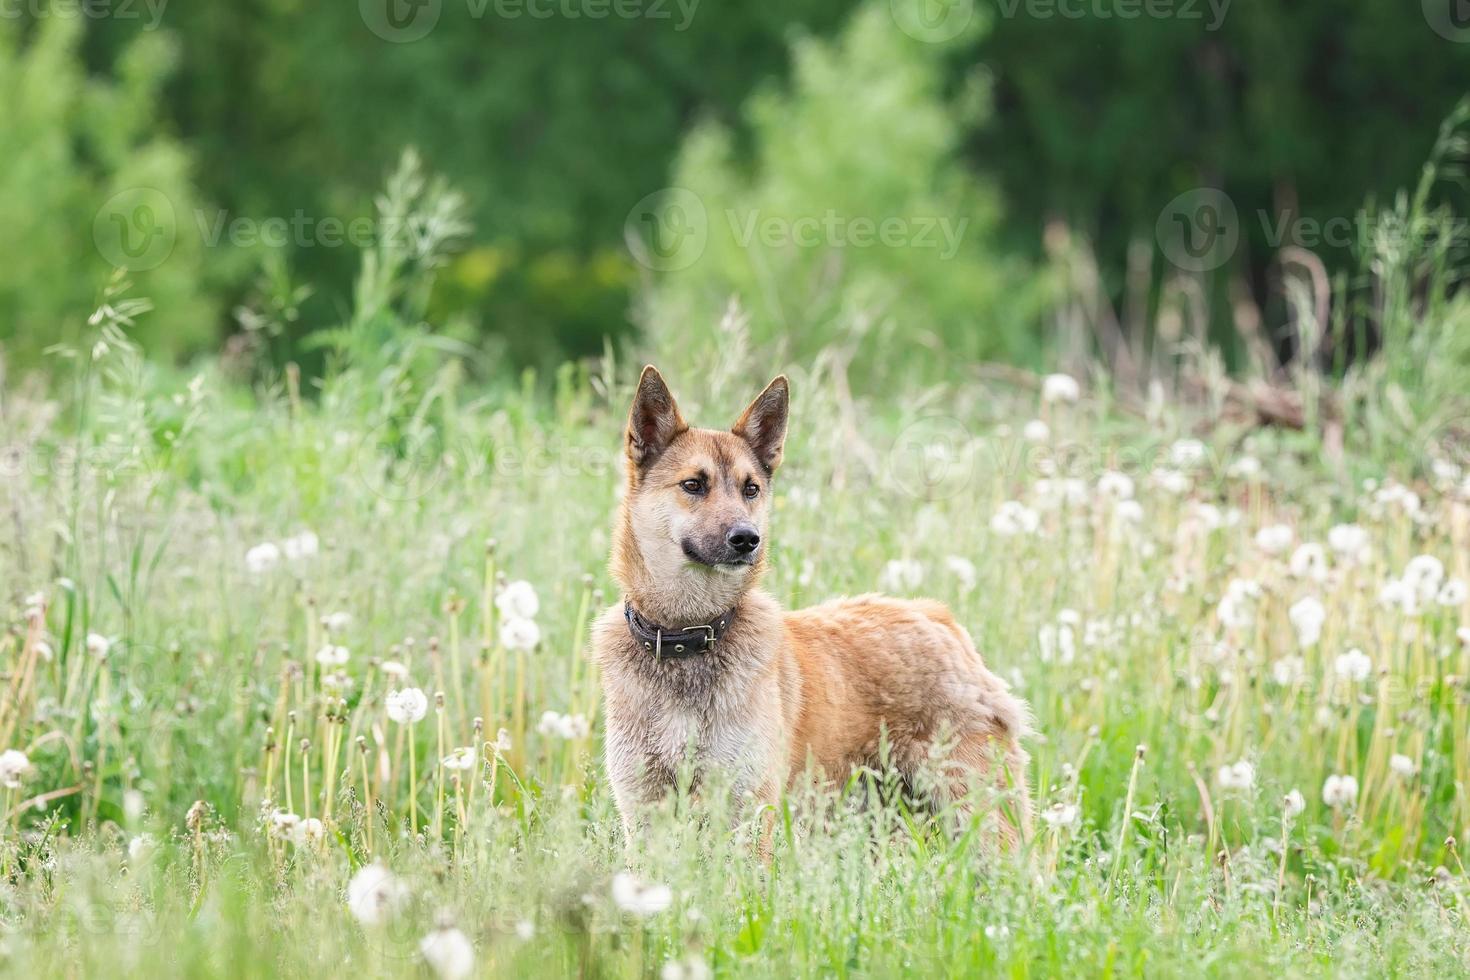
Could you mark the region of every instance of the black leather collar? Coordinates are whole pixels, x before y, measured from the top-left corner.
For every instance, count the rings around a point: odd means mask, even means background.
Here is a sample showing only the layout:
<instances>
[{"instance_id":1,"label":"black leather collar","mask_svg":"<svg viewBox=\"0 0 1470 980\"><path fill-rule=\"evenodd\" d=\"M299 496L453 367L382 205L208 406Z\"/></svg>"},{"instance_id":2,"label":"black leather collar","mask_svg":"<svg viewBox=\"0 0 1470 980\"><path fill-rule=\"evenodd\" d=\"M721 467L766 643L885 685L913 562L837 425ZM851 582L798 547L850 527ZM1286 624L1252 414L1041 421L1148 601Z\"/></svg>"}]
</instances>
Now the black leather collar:
<instances>
[{"instance_id":1,"label":"black leather collar","mask_svg":"<svg viewBox=\"0 0 1470 980\"><path fill-rule=\"evenodd\" d=\"M712 652L720 638L727 632L735 617L735 608L730 609L710 623L673 630L649 622L634 610L630 601L625 600L625 617L630 633L637 644L657 659L681 659Z\"/></svg>"}]
</instances>

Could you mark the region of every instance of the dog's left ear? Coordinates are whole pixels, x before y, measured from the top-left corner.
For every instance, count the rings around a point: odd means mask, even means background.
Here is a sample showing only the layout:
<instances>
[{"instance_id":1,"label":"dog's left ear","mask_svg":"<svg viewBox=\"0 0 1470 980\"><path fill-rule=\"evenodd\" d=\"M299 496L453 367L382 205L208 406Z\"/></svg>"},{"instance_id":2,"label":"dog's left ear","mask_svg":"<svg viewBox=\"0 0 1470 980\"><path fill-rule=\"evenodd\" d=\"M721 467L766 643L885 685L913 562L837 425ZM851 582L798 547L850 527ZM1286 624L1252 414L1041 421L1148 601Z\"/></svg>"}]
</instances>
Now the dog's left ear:
<instances>
[{"instance_id":1,"label":"dog's left ear","mask_svg":"<svg viewBox=\"0 0 1470 980\"><path fill-rule=\"evenodd\" d=\"M768 475L774 472L781 462L788 417L789 389L787 378L783 375L776 377L747 408L732 429L734 434L744 439L753 449Z\"/></svg>"}]
</instances>

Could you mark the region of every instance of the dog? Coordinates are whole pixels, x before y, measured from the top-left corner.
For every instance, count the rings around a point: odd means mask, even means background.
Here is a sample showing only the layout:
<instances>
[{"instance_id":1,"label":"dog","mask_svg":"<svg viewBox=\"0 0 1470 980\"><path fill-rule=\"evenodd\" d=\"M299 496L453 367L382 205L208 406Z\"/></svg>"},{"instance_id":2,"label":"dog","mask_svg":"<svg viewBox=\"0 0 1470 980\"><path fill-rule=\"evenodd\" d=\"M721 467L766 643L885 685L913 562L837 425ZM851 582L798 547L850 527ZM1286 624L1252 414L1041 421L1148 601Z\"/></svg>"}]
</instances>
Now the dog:
<instances>
[{"instance_id":1,"label":"dog","mask_svg":"<svg viewBox=\"0 0 1470 980\"><path fill-rule=\"evenodd\" d=\"M650 364L639 380L626 429L626 486L612 540L611 570L623 596L593 624L593 655L600 668L606 712L606 767L626 836L634 839L643 809L673 790L682 765L691 764L695 794L700 780L712 767L722 771L737 796L772 805L804 772L838 785L859 769L892 766L907 786L943 758L931 804L948 804L964 823L972 811L967 792L978 781L1005 791L1011 804L989 809L987 838L1012 847L1029 831L1030 809L1022 738L1029 732L1028 708L987 668L967 633L941 602L866 595L787 613L759 585L768 548L774 477L783 458L790 390L784 375L773 380L727 431L689 427L662 376Z\"/></svg>"}]
</instances>

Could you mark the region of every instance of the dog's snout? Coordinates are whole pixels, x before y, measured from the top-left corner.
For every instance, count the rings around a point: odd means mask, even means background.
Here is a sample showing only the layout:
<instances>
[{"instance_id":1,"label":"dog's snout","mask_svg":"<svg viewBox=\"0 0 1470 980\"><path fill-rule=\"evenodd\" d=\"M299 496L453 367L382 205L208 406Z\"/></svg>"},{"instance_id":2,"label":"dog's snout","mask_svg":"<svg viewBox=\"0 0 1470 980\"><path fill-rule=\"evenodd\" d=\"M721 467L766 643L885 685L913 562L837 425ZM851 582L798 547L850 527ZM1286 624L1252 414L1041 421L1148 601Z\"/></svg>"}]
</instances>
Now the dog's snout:
<instances>
[{"instance_id":1,"label":"dog's snout","mask_svg":"<svg viewBox=\"0 0 1470 980\"><path fill-rule=\"evenodd\" d=\"M741 555L748 555L756 551L760 543L759 533L753 525L746 523L734 525L728 532L726 538L728 545Z\"/></svg>"}]
</instances>

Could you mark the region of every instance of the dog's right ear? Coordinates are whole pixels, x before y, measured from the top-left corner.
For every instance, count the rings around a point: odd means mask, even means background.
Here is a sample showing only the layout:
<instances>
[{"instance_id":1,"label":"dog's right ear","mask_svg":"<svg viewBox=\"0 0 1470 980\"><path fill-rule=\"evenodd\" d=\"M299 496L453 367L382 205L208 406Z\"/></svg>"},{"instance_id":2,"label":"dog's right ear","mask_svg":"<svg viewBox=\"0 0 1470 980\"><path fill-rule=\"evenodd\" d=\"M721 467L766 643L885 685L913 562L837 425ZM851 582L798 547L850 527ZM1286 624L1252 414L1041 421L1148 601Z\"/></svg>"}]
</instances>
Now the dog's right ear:
<instances>
[{"instance_id":1,"label":"dog's right ear","mask_svg":"<svg viewBox=\"0 0 1470 980\"><path fill-rule=\"evenodd\" d=\"M678 435L688 428L668 387L659 373L651 364L643 369L631 408L627 432L626 447L629 460L637 467L641 469L652 463Z\"/></svg>"}]
</instances>

